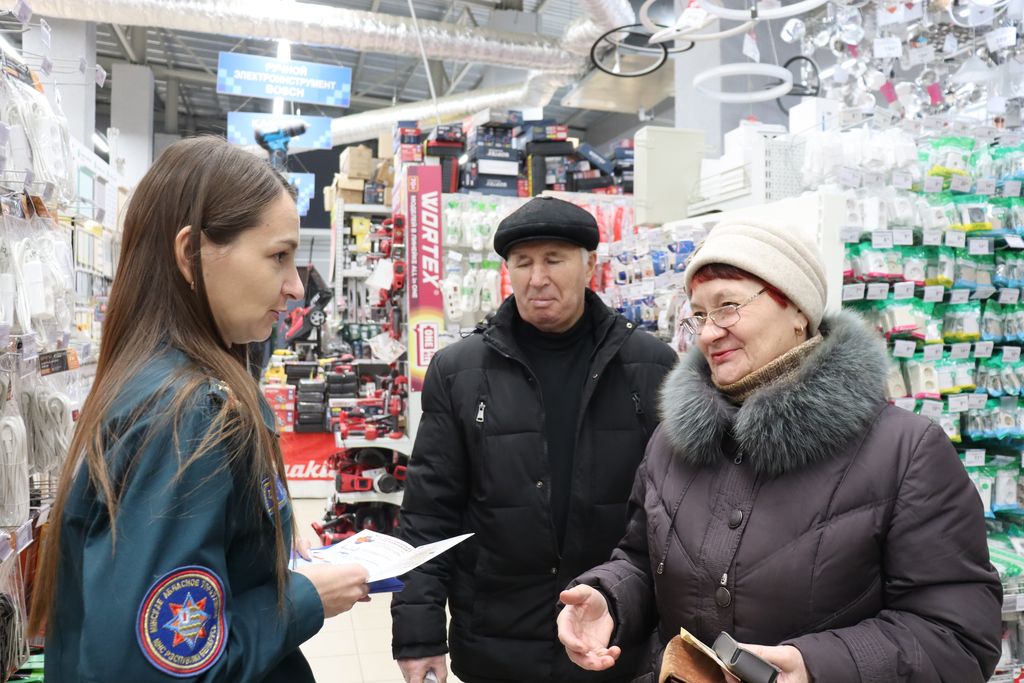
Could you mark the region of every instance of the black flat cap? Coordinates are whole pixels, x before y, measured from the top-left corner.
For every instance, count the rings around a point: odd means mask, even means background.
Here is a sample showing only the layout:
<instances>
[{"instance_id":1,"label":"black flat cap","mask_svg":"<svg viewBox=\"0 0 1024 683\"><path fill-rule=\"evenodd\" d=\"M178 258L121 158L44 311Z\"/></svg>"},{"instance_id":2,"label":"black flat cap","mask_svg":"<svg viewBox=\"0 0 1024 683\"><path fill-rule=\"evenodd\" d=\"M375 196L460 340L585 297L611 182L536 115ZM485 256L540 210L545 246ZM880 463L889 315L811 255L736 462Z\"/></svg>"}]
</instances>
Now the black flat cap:
<instances>
[{"instance_id":1,"label":"black flat cap","mask_svg":"<svg viewBox=\"0 0 1024 683\"><path fill-rule=\"evenodd\" d=\"M596 250L600 240L598 225L592 215L583 209L571 203L552 197L535 197L501 221L494 237L494 249L503 258L507 258L509 249L518 242L541 240L562 240L577 244L591 251Z\"/></svg>"}]
</instances>

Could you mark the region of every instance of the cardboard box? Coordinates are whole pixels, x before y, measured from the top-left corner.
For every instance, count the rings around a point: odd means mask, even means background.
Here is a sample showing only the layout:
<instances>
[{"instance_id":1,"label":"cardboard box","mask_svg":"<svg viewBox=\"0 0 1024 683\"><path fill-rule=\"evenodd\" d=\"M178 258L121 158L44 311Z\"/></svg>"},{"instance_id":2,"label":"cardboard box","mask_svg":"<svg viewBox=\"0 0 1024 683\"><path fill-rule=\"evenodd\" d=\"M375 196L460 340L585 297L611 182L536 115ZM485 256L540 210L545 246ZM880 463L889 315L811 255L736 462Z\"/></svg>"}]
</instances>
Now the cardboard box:
<instances>
[{"instance_id":1,"label":"cardboard box","mask_svg":"<svg viewBox=\"0 0 1024 683\"><path fill-rule=\"evenodd\" d=\"M363 197L364 204L379 205L384 203L386 195L386 185L378 183L367 183L364 188Z\"/></svg>"},{"instance_id":2,"label":"cardboard box","mask_svg":"<svg viewBox=\"0 0 1024 683\"><path fill-rule=\"evenodd\" d=\"M366 182L364 179L356 178L352 178L342 173L334 175L334 186L336 191L346 190L362 192Z\"/></svg>"},{"instance_id":3,"label":"cardboard box","mask_svg":"<svg viewBox=\"0 0 1024 683\"><path fill-rule=\"evenodd\" d=\"M364 190L339 190L338 193L341 198L343 203L348 205L355 204L363 204Z\"/></svg>"},{"instance_id":4,"label":"cardboard box","mask_svg":"<svg viewBox=\"0 0 1024 683\"><path fill-rule=\"evenodd\" d=\"M371 149L365 145L348 146L343 150L339 159L339 168L341 172L351 178L367 180L372 177L373 169L373 158Z\"/></svg>"},{"instance_id":5,"label":"cardboard box","mask_svg":"<svg viewBox=\"0 0 1024 683\"><path fill-rule=\"evenodd\" d=\"M382 160L392 159L394 155L394 134L391 130L378 134L378 144L377 142L378 157Z\"/></svg>"},{"instance_id":6,"label":"cardboard box","mask_svg":"<svg viewBox=\"0 0 1024 683\"><path fill-rule=\"evenodd\" d=\"M396 154L396 160L405 163L418 163L423 161L423 152L421 144L401 144Z\"/></svg>"},{"instance_id":7,"label":"cardboard box","mask_svg":"<svg viewBox=\"0 0 1024 683\"><path fill-rule=\"evenodd\" d=\"M285 385L283 386L265 386L262 391L269 404L276 410L280 407L285 407L293 410L295 401L296 393L294 386Z\"/></svg>"}]
</instances>

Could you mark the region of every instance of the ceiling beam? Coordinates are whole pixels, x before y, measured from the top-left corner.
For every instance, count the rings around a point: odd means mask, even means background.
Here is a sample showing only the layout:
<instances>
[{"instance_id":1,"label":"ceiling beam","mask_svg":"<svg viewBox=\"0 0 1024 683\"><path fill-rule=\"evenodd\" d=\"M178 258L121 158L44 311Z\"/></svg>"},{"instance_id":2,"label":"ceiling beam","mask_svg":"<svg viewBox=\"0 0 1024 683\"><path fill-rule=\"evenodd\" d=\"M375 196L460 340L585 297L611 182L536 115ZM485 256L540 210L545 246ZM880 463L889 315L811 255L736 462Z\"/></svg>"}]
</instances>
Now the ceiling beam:
<instances>
[{"instance_id":1,"label":"ceiling beam","mask_svg":"<svg viewBox=\"0 0 1024 683\"><path fill-rule=\"evenodd\" d=\"M123 28L116 24L110 24L120 47L129 62L135 64L139 62L139 60Z\"/></svg>"}]
</instances>

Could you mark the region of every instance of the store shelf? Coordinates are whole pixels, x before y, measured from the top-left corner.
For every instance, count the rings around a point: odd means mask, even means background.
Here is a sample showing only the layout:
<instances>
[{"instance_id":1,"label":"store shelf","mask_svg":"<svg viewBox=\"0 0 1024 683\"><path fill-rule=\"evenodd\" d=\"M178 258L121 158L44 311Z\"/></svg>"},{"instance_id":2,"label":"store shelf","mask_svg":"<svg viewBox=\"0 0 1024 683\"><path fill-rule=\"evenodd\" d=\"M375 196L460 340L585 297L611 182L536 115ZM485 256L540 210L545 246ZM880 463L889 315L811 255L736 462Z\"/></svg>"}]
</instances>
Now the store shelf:
<instances>
[{"instance_id":1,"label":"store shelf","mask_svg":"<svg viewBox=\"0 0 1024 683\"><path fill-rule=\"evenodd\" d=\"M341 275L343 278L358 279L363 279L367 278L371 275L371 271L363 269L345 269L341 271Z\"/></svg>"},{"instance_id":2,"label":"store shelf","mask_svg":"<svg viewBox=\"0 0 1024 683\"><path fill-rule=\"evenodd\" d=\"M363 438L349 438L339 442L338 447L348 450L359 448L375 448L387 450L393 450L406 455L410 455L412 451L413 441L407 437L399 439L391 439L387 437L370 440Z\"/></svg>"},{"instance_id":3,"label":"store shelf","mask_svg":"<svg viewBox=\"0 0 1024 683\"><path fill-rule=\"evenodd\" d=\"M384 205L352 204L347 204L342 207L345 213L381 214L391 214L393 210L389 207Z\"/></svg>"},{"instance_id":4,"label":"store shelf","mask_svg":"<svg viewBox=\"0 0 1024 683\"><path fill-rule=\"evenodd\" d=\"M378 503L383 503L397 506L401 506L403 501L404 495L404 491L398 491L391 493L383 493L375 491L359 492L335 493L331 496L331 502L347 504Z\"/></svg>"}]
</instances>

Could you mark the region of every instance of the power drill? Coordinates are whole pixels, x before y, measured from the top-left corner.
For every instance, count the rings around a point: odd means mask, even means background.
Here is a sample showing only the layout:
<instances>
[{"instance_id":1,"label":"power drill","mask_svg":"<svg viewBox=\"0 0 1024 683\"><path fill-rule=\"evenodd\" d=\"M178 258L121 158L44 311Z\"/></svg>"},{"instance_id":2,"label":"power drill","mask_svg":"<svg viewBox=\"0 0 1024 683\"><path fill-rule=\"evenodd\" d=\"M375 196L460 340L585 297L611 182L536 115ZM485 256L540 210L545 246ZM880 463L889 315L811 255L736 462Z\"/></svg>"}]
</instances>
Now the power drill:
<instances>
[{"instance_id":1,"label":"power drill","mask_svg":"<svg viewBox=\"0 0 1024 683\"><path fill-rule=\"evenodd\" d=\"M291 138L299 136L306 132L308 126L302 121L273 130L265 130L258 127L255 131L255 139L260 146L269 152L271 166L280 172L285 171L288 154L288 145Z\"/></svg>"}]
</instances>

